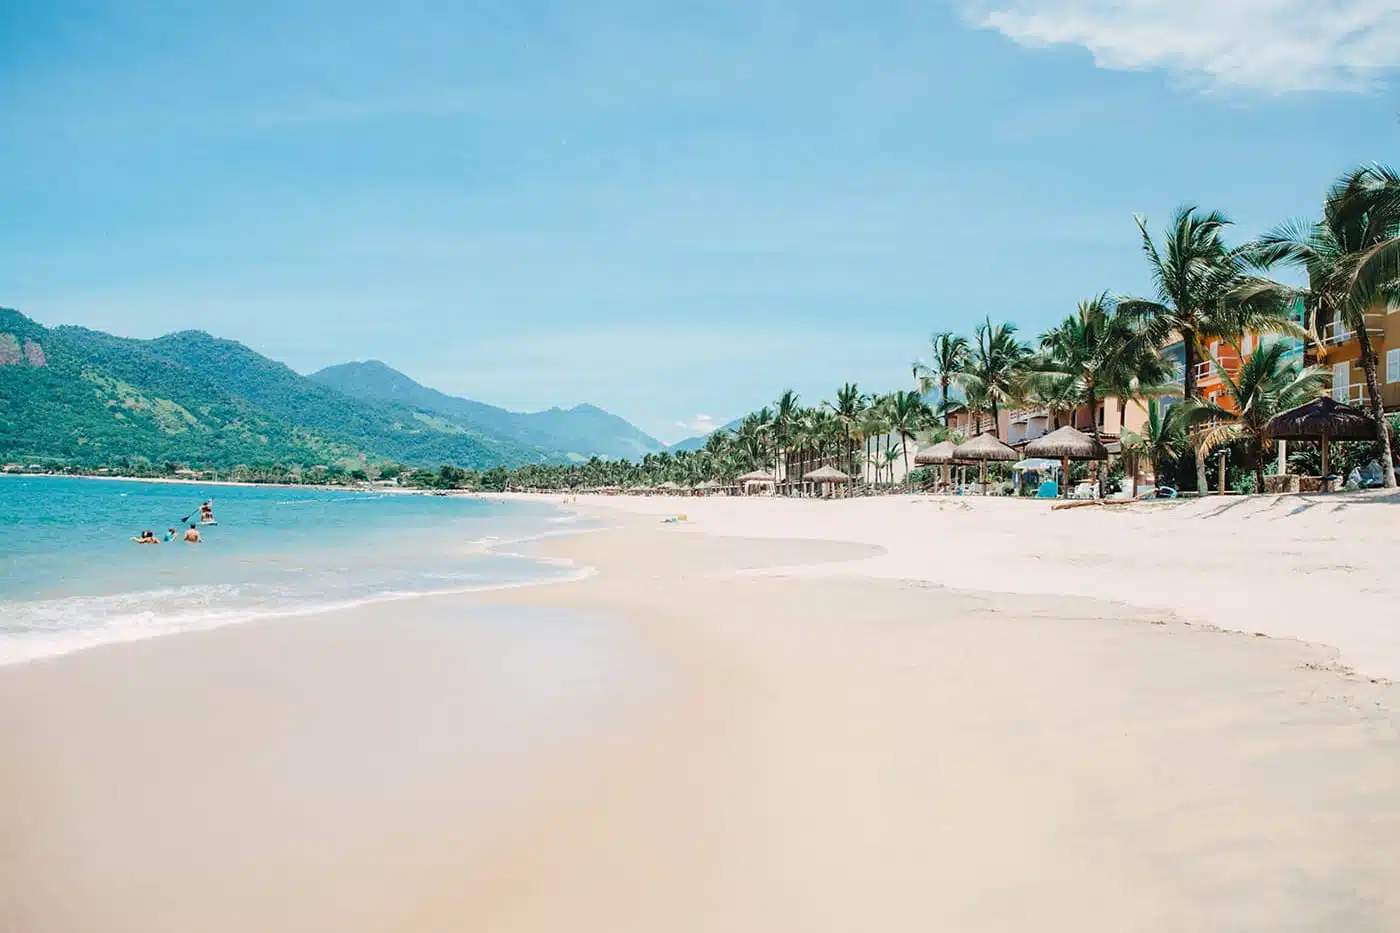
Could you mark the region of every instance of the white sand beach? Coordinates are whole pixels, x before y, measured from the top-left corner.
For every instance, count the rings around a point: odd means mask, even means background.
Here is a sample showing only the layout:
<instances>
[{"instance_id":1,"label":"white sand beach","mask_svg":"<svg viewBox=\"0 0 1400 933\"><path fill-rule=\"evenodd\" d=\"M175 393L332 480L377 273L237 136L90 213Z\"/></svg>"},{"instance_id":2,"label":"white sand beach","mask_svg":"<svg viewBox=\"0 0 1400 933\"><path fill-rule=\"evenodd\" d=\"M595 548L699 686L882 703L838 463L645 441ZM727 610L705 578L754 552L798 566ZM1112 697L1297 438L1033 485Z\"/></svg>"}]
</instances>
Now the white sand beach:
<instances>
[{"instance_id":1,"label":"white sand beach","mask_svg":"<svg viewBox=\"0 0 1400 933\"><path fill-rule=\"evenodd\" d=\"M1043 503L895 498L842 501L594 499L580 505L618 527L543 543L542 552L598 568L578 583L405 603L117 645L0 671L0 753L10 765L0 782L0 928L30 932L174 930L813 931L952 929L969 931L1400 930L1400 689L1384 680L1400 671L1392 559L1400 506L1380 495L1211 501L1119 511L1050 511ZM647 684L599 692L572 716L495 731L478 729L492 649L451 624L488 605L577 612L613 623ZM546 664L511 676L550 678Z\"/></svg>"}]
</instances>

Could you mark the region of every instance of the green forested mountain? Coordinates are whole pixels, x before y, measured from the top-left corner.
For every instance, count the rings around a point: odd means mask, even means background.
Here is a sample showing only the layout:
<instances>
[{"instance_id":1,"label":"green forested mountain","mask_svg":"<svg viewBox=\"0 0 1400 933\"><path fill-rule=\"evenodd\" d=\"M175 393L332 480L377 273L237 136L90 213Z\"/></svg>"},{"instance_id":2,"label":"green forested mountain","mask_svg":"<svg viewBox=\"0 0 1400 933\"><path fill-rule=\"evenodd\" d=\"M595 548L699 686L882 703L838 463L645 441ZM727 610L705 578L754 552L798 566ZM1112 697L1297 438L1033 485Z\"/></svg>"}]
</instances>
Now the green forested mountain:
<instances>
[{"instance_id":1,"label":"green forested mountain","mask_svg":"<svg viewBox=\"0 0 1400 933\"><path fill-rule=\"evenodd\" d=\"M307 464L383 460L428 465L447 463L476 468L549 460L548 451L404 404L351 398L236 343L197 332L183 332L151 340L128 339L75 327L46 328L12 310L0 309L0 461L59 458L82 464L110 463L137 457L219 467L241 464Z\"/></svg>"},{"instance_id":2,"label":"green forested mountain","mask_svg":"<svg viewBox=\"0 0 1400 933\"><path fill-rule=\"evenodd\" d=\"M591 457L638 459L647 454L661 451L663 445L622 418L586 403L569 409L552 408L545 411L526 413L515 412L468 399L449 395L423 385L378 360L335 365L312 374L309 378L355 398L399 403L476 425L491 433L574 460L585 460Z\"/></svg>"}]
</instances>

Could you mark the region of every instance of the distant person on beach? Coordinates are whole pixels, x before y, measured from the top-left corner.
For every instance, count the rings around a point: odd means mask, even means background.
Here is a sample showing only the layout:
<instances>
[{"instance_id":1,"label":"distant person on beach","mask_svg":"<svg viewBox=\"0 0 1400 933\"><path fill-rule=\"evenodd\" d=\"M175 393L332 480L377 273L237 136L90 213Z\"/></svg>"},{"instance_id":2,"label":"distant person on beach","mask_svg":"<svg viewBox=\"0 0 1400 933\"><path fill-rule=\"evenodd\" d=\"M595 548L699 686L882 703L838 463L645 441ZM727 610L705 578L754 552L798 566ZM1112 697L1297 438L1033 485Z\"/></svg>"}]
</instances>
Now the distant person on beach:
<instances>
[{"instance_id":1,"label":"distant person on beach","mask_svg":"<svg viewBox=\"0 0 1400 933\"><path fill-rule=\"evenodd\" d=\"M188 543L201 543L202 539L197 527L192 523L184 534L184 541Z\"/></svg>"},{"instance_id":2,"label":"distant person on beach","mask_svg":"<svg viewBox=\"0 0 1400 933\"><path fill-rule=\"evenodd\" d=\"M131 539L133 541L139 544L156 544L160 543L152 530L143 530L140 535Z\"/></svg>"}]
</instances>

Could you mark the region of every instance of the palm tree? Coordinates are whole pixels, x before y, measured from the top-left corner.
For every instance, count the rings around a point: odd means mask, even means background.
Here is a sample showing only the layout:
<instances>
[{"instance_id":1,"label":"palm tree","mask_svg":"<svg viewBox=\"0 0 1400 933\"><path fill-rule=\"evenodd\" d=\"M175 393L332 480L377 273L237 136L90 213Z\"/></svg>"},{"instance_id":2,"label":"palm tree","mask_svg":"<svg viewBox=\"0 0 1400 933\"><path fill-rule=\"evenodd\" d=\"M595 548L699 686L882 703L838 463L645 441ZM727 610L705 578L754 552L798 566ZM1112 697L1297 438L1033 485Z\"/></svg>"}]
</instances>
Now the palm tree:
<instances>
[{"instance_id":1,"label":"palm tree","mask_svg":"<svg viewBox=\"0 0 1400 933\"><path fill-rule=\"evenodd\" d=\"M786 481L788 472L787 448L796 432L800 421L801 413L799 396L794 390L788 389L783 392L775 403L771 425L775 455L775 477L779 482Z\"/></svg>"},{"instance_id":2,"label":"palm tree","mask_svg":"<svg viewBox=\"0 0 1400 933\"><path fill-rule=\"evenodd\" d=\"M1030 396L1048 407L1089 407L1091 433L1099 440L1098 404L1112 394L1118 397L1120 424L1129 398L1158 396L1175 393L1171 369L1139 321L1119 312L1107 292L1088 301L1081 301L1075 314L1041 336L1041 352L1034 360L1027 375Z\"/></svg>"},{"instance_id":3,"label":"palm tree","mask_svg":"<svg viewBox=\"0 0 1400 933\"><path fill-rule=\"evenodd\" d=\"M973 397L977 397L990 410L993 434L999 436L999 406L1013 404L1024 395L1025 385L1024 378L1031 353L1028 347L1016 338L1016 326L1008 323L993 326L988 317L976 330L967 361L963 369L950 375L950 382L963 391L969 410L973 410Z\"/></svg>"},{"instance_id":4,"label":"palm tree","mask_svg":"<svg viewBox=\"0 0 1400 933\"><path fill-rule=\"evenodd\" d=\"M1272 341L1262 346L1244 361L1236 376L1220 367L1221 378L1225 385L1226 405L1214 401L1186 400L1181 417L1185 424L1203 426L1197 443L1203 454L1219 446L1242 440L1246 442L1256 478L1256 492L1264 490L1264 462L1273 442L1266 435L1268 424L1276 415L1314 399L1329 377L1321 367L1300 368L1284 359L1289 347L1278 341Z\"/></svg>"},{"instance_id":5,"label":"palm tree","mask_svg":"<svg viewBox=\"0 0 1400 933\"><path fill-rule=\"evenodd\" d=\"M880 481L881 453L880 447L881 439L887 436L892 429L892 424L889 416L890 396L871 396L862 420L863 430L867 437L874 440L873 456L867 449L867 461L873 464L876 484Z\"/></svg>"},{"instance_id":6,"label":"palm tree","mask_svg":"<svg viewBox=\"0 0 1400 933\"><path fill-rule=\"evenodd\" d=\"M891 425L894 431L900 436L903 453L906 483L909 481L908 442L918 431L922 430L934 415L919 393L899 390L891 397L889 411Z\"/></svg>"},{"instance_id":7,"label":"palm tree","mask_svg":"<svg viewBox=\"0 0 1400 933\"><path fill-rule=\"evenodd\" d=\"M855 439L860 431L861 417L866 407L867 400L855 383L847 383L837 392L836 403L824 402L823 404L830 408L841 424L846 442L847 466L854 472L854 453Z\"/></svg>"},{"instance_id":8,"label":"palm tree","mask_svg":"<svg viewBox=\"0 0 1400 933\"><path fill-rule=\"evenodd\" d=\"M1122 438L1123 450L1139 456L1145 456L1151 464L1155 481L1160 484L1163 464L1182 456L1188 445L1186 426L1183 420L1183 406L1177 405L1171 407L1163 414L1158 399L1152 398L1146 402L1146 419L1141 433L1124 431Z\"/></svg>"},{"instance_id":9,"label":"palm tree","mask_svg":"<svg viewBox=\"0 0 1400 933\"><path fill-rule=\"evenodd\" d=\"M1327 194L1321 221L1314 223L1296 222L1285 225L1259 239L1252 257L1265 269L1280 261L1304 269L1309 277L1308 288L1301 291L1307 316L1315 328L1337 321L1357 337L1366 382L1370 414L1380 427L1384 487L1396 488L1392 450L1378 378L1378 356L1367 329L1367 315L1395 299L1400 271L1400 175L1390 168L1375 166L1354 170L1336 181Z\"/></svg>"},{"instance_id":10,"label":"palm tree","mask_svg":"<svg viewBox=\"0 0 1400 933\"><path fill-rule=\"evenodd\" d=\"M945 427L949 424L951 412L949 390L955 375L964 369L969 355L969 344L967 338L947 331L934 334L932 342L932 365L916 364L914 373L919 380L920 391L926 393L936 384L939 389L939 399L936 411L943 419Z\"/></svg>"},{"instance_id":11,"label":"palm tree","mask_svg":"<svg viewBox=\"0 0 1400 933\"><path fill-rule=\"evenodd\" d=\"M1245 332L1273 333L1294 331L1283 305L1267 291L1256 288L1259 281L1248 275L1246 263L1253 247L1231 249L1223 242L1223 229L1233 223L1220 212L1200 213L1195 205L1184 205L1176 210L1159 249L1147 231L1145 217L1135 217L1157 294L1155 299L1127 298L1118 300L1121 313L1140 319L1155 346L1164 346L1174 335L1181 339L1184 352L1183 388L1186 400L1198 399L1196 367L1205 340L1216 338L1237 341ZM1203 493L1207 485L1203 455L1197 457L1197 483Z\"/></svg>"}]
</instances>

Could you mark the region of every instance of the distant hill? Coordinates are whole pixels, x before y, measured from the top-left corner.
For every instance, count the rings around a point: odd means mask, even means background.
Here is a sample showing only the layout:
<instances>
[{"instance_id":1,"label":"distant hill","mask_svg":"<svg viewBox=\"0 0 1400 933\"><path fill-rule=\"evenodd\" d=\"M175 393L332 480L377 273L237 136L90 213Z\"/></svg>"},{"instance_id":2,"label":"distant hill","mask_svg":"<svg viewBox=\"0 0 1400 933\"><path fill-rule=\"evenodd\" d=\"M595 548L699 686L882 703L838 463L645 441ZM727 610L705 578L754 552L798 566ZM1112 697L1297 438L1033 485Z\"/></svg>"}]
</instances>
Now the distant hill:
<instances>
[{"instance_id":1,"label":"distant hill","mask_svg":"<svg viewBox=\"0 0 1400 933\"><path fill-rule=\"evenodd\" d=\"M625 420L592 405L583 404L567 409L553 408L541 412L519 413L465 398L449 395L425 386L378 360L338 364L312 374L309 378L352 398L401 404L479 427L494 435L547 451L551 456L579 460L591 457L640 459L644 454L662 451L663 445Z\"/></svg>"},{"instance_id":2,"label":"distant hill","mask_svg":"<svg viewBox=\"0 0 1400 933\"><path fill-rule=\"evenodd\" d=\"M710 435L719 431L736 431L742 423L742 419L736 419L708 434L700 435L688 438L671 445L666 448L669 452L693 451L703 448Z\"/></svg>"},{"instance_id":3,"label":"distant hill","mask_svg":"<svg viewBox=\"0 0 1400 933\"><path fill-rule=\"evenodd\" d=\"M46 328L16 311L0 308L0 461L55 457L79 463L107 463L137 457L219 467L247 464L309 464L390 459L416 465L452 464L474 468L548 461L549 451L464 421L445 419L410 404L352 398L233 341L190 330L150 340L129 339L76 327Z\"/></svg>"}]
</instances>

